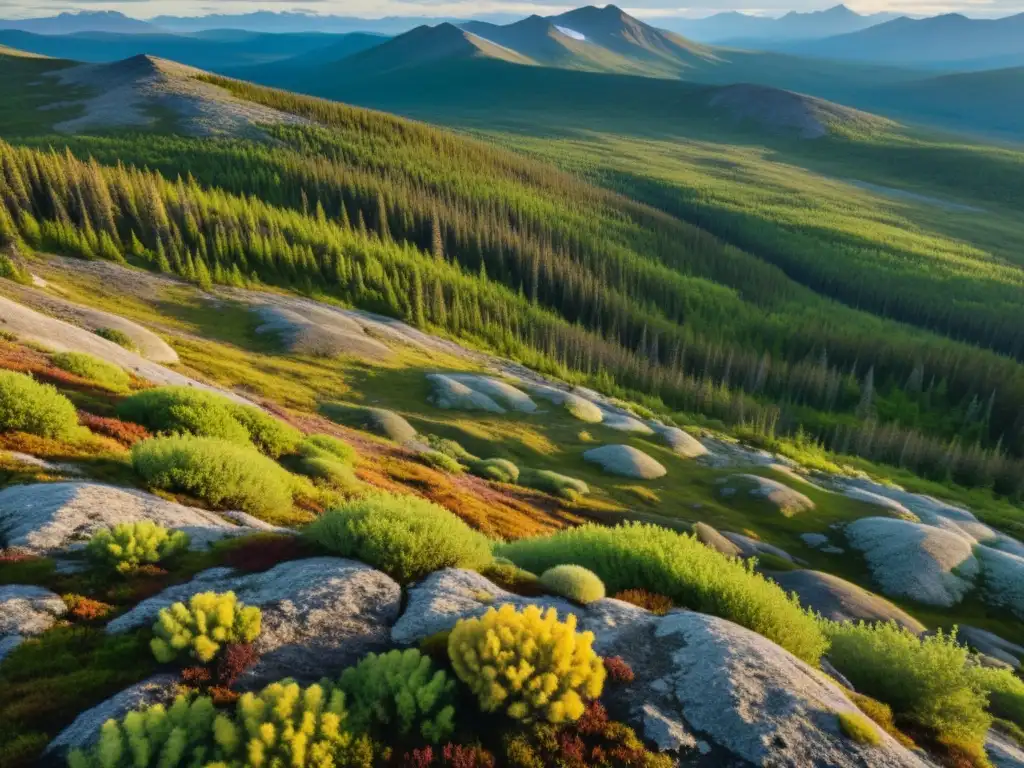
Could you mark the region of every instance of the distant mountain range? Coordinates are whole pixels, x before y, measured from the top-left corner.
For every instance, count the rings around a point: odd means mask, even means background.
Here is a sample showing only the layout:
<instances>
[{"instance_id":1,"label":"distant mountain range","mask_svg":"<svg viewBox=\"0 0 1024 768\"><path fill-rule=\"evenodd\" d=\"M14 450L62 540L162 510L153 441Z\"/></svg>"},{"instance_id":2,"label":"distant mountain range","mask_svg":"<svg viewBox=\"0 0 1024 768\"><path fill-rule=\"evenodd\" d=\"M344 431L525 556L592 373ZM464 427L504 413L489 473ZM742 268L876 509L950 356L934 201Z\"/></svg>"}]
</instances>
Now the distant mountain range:
<instances>
[{"instance_id":1,"label":"distant mountain range","mask_svg":"<svg viewBox=\"0 0 1024 768\"><path fill-rule=\"evenodd\" d=\"M819 40L799 42L784 47L790 53L834 59L953 69L983 69L1024 65L1024 14L1000 19L971 19L959 14L949 14L925 19L900 18L860 31Z\"/></svg>"},{"instance_id":2,"label":"distant mountain range","mask_svg":"<svg viewBox=\"0 0 1024 768\"><path fill-rule=\"evenodd\" d=\"M826 10L807 12L790 12L779 18L756 16L734 11L716 14L702 19L670 18L658 20L658 25L681 33L692 39L702 42L732 45L756 45L760 43L814 39L833 36L861 30L898 18L898 14L884 13L861 15L841 4Z\"/></svg>"},{"instance_id":3,"label":"distant mountain range","mask_svg":"<svg viewBox=\"0 0 1024 768\"><path fill-rule=\"evenodd\" d=\"M113 11L98 11L94 12L61 13L57 16L16 20L0 20L0 29L16 30L44 35L63 35L81 32L104 32L124 34L152 33L160 31L158 27L151 23L134 19Z\"/></svg>"}]
</instances>

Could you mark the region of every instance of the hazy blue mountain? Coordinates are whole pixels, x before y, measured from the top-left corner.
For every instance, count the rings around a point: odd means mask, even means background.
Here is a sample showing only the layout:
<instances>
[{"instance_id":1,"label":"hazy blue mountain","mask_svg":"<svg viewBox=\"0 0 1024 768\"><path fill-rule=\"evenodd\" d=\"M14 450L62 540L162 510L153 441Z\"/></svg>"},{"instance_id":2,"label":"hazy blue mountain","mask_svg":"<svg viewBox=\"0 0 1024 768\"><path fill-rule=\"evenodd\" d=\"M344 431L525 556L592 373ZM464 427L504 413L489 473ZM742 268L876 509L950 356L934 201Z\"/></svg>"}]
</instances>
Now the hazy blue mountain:
<instances>
[{"instance_id":1,"label":"hazy blue mountain","mask_svg":"<svg viewBox=\"0 0 1024 768\"><path fill-rule=\"evenodd\" d=\"M154 23L173 31L187 33L213 29L235 29L258 32L277 33L325 32L330 33L369 32L387 35L398 35L423 24L458 23L466 20L447 17L388 17L377 19L369 19L351 16L318 15L301 12L281 12L260 11L246 14L214 14L198 17L161 16L154 19ZM479 17L500 24L520 17L500 14Z\"/></svg>"},{"instance_id":2,"label":"hazy blue mountain","mask_svg":"<svg viewBox=\"0 0 1024 768\"><path fill-rule=\"evenodd\" d=\"M739 44L755 45L759 43L815 39L853 32L868 28L896 18L898 14L884 13L861 15L843 5L838 5L827 10L808 12L790 12L779 18L756 16L734 11L717 14L701 19L673 18L657 20L658 26L682 33L695 40L708 43Z\"/></svg>"},{"instance_id":3,"label":"hazy blue mountain","mask_svg":"<svg viewBox=\"0 0 1024 768\"><path fill-rule=\"evenodd\" d=\"M160 28L152 23L131 18L114 11L83 11L74 13L64 13L51 17L11 20L0 19L0 29L11 29L45 35L63 35L81 32L105 32L127 34L159 32Z\"/></svg>"}]
</instances>

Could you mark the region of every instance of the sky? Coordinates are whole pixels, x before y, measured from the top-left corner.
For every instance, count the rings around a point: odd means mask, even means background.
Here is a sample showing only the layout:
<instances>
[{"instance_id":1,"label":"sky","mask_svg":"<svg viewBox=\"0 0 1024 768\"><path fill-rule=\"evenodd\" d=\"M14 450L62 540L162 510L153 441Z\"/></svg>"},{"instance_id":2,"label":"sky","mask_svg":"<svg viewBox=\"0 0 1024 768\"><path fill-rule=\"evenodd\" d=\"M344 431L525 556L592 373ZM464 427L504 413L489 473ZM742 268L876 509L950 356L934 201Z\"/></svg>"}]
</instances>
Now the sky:
<instances>
[{"instance_id":1,"label":"sky","mask_svg":"<svg viewBox=\"0 0 1024 768\"><path fill-rule=\"evenodd\" d=\"M424 16L470 18L493 14L548 15L588 3L603 4L612 0L581 0L574 4L559 0L297 0L129 0L80 0L68 2L57 0L0 0L0 18L18 18L48 16L65 11L88 10L116 10L136 18L149 18L159 15L198 16L212 13L225 14L244 13L257 10L300 11L312 13L378 18L386 16ZM672 16L700 17L727 10L738 10L759 15L776 16L790 10L806 11L822 9L841 1L801 0L624 0L623 4L628 11L641 18ZM959 12L976 17L1002 16L1024 11L1024 0L847 0L846 5L862 13L889 11L918 15Z\"/></svg>"}]
</instances>

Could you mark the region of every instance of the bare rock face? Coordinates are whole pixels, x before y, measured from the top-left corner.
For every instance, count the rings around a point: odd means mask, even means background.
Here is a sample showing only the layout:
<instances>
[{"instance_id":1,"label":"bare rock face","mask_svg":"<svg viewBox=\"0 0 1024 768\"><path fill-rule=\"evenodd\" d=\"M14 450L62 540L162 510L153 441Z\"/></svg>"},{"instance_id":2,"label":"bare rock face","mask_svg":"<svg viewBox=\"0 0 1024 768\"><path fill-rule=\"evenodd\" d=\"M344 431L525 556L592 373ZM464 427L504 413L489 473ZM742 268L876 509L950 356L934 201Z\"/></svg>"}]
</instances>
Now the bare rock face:
<instances>
[{"instance_id":1,"label":"bare rock face","mask_svg":"<svg viewBox=\"0 0 1024 768\"><path fill-rule=\"evenodd\" d=\"M0 492L0 545L42 555L65 553L80 548L99 530L120 524L149 520L170 529L181 530L190 535L192 549L203 549L221 538L275 529L247 515L242 520L245 524L236 524L217 514L171 502L141 491L87 482L60 482L8 487Z\"/></svg>"},{"instance_id":2,"label":"bare rock face","mask_svg":"<svg viewBox=\"0 0 1024 768\"><path fill-rule=\"evenodd\" d=\"M874 578L887 596L910 598L921 603L946 607L956 605L971 589L980 568L970 541L955 533L934 527L902 520L872 517L859 519L846 527L846 534L850 544L863 553Z\"/></svg>"},{"instance_id":3,"label":"bare rock face","mask_svg":"<svg viewBox=\"0 0 1024 768\"><path fill-rule=\"evenodd\" d=\"M53 592L38 586L16 585L0 586L0 661L26 638L43 633L54 625L56 621L66 613L67 607L63 600Z\"/></svg>"},{"instance_id":4,"label":"bare rock face","mask_svg":"<svg viewBox=\"0 0 1024 768\"><path fill-rule=\"evenodd\" d=\"M247 686L256 686L286 677L312 681L336 673L369 652L382 649L387 643L391 627L400 614L401 590L397 583L384 574L356 561L330 557L319 557L286 562L260 573L240 573L228 568L215 568L200 573L191 582L171 587L109 623L106 631L115 634L137 629L154 623L160 610L176 602L187 602L193 595L208 591L233 591L242 602L262 608L262 629L254 648L261 656L260 662L245 674L243 681Z\"/></svg>"},{"instance_id":5,"label":"bare rock face","mask_svg":"<svg viewBox=\"0 0 1024 768\"><path fill-rule=\"evenodd\" d=\"M606 473L618 476L639 479L656 479L665 475L667 471L663 465L642 451L627 445L608 445L586 451L583 456L585 460L600 465Z\"/></svg>"},{"instance_id":6,"label":"bare rock face","mask_svg":"<svg viewBox=\"0 0 1024 768\"><path fill-rule=\"evenodd\" d=\"M393 356L393 351L386 344L367 334L361 325L341 311L308 301L301 309L268 303L253 308L264 322L255 331L261 334L277 334L289 351L321 357L352 356L370 360L385 360Z\"/></svg>"}]
</instances>

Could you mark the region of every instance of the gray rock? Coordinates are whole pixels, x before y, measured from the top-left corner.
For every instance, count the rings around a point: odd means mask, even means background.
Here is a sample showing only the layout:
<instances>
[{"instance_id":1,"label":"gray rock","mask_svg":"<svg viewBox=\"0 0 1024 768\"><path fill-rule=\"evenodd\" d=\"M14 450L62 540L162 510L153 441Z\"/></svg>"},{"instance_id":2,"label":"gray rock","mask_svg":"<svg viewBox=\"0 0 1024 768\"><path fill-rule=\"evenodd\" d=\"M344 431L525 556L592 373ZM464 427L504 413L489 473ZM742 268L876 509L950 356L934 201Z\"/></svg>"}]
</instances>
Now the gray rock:
<instances>
[{"instance_id":1,"label":"gray rock","mask_svg":"<svg viewBox=\"0 0 1024 768\"><path fill-rule=\"evenodd\" d=\"M247 517L248 526L239 526L212 512L184 506L141 491L85 482L62 482L15 486L0 491L0 544L41 555L60 553L83 547L86 541L99 530L119 524L149 520L171 529L182 530L190 535L192 549L202 549L225 537L251 533L272 527Z\"/></svg>"},{"instance_id":2,"label":"gray rock","mask_svg":"<svg viewBox=\"0 0 1024 768\"><path fill-rule=\"evenodd\" d=\"M90 709L83 712L47 746L46 754L61 754L74 749L85 749L96 743L102 725L109 719L121 719L130 712L160 703L166 704L174 699L177 676L167 674L155 676L128 688Z\"/></svg>"},{"instance_id":3,"label":"gray rock","mask_svg":"<svg viewBox=\"0 0 1024 768\"><path fill-rule=\"evenodd\" d=\"M649 426L635 417L622 413L605 410L603 417L602 424L611 429L622 432L647 436L654 434L654 430Z\"/></svg>"},{"instance_id":4,"label":"gray rock","mask_svg":"<svg viewBox=\"0 0 1024 768\"><path fill-rule=\"evenodd\" d=\"M980 653L998 660L1015 669L1021 669L1021 661L1024 657L1024 647L1006 640L991 632L969 625L958 625L958 639Z\"/></svg>"},{"instance_id":5,"label":"gray rock","mask_svg":"<svg viewBox=\"0 0 1024 768\"><path fill-rule=\"evenodd\" d=\"M775 480L751 474L730 475L723 483L722 491L732 490L730 493L722 493L723 496L733 496L737 493L744 492L751 497L765 500L776 509L785 517L790 517L815 508L813 501L803 494Z\"/></svg>"},{"instance_id":6,"label":"gray rock","mask_svg":"<svg viewBox=\"0 0 1024 768\"><path fill-rule=\"evenodd\" d=\"M0 663L16 648L26 639L20 635L8 635L0 637Z\"/></svg>"},{"instance_id":7,"label":"gray rock","mask_svg":"<svg viewBox=\"0 0 1024 768\"><path fill-rule=\"evenodd\" d=\"M816 533L805 533L800 535L800 537L808 547L818 549L828 544L829 540L827 535Z\"/></svg>"},{"instance_id":8,"label":"gray rock","mask_svg":"<svg viewBox=\"0 0 1024 768\"><path fill-rule=\"evenodd\" d=\"M323 413L330 419L344 425L369 432L401 444L406 444L416 439L417 431L406 419L399 414L386 409L358 406L340 403L328 403L321 406Z\"/></svg>"},{"instance_id":9,"label":"gray rock","mask_svg":"<svg viewBox=\"0 0 1024 768\"><path fill-rule=\"evenodd\" d=\"M790 554L778 547L741 534L730 532L723 532L722 535L739 549L742 558L749 558L764 554L769 554L790 562L796 562Z\"/></svg>"},{"instance_id":10,"label":"gray rock","mask_svg":"<svg viewBox=\"0 0 1024 768\"><path fill-rule=\"evenodd\" d=\"M983 575L981 595L988 604L1007 608L1020 619L1024 619L1024 558L1005 551L994 549L987 546L979 545L974 548L974 553L982 567Z\"/></svg>"},{"instance_id":11,"label":"gray rock","mask_svg":"<svg viewBox=\"0 0 1024 768\"><path fill-rule=\"evenodd\" d=\"M42 587L23 585L0 586L0 637L9 636L32 636L40 634L52 627L58 618L62 617L67 611L67 606L58 595Z\"/></svg>"},{"instance_id":12,"label":"gray rock","mask_svg":"<svg viewBox=\"0 0 1024 768\"><path fill-rule=\"evenodd\" d=\"M708 451L702 443L680 428L661 425L654 422L648 422L652 428L665 442L675 454L683 458L695 458L706 455Z\"/></svg>"},{"instance_id":13,"label":"gray rock","mask_svg":"<svg viewBox=\"0 0 1024 768\"><path fill-rule=\"evenodd\" d=\"M665 475L667 471L664 466L642 451L627 445L606 445L586 451L583 455L584 460L600 465L606 473L624 477L639 479L656 479Z\"/></svg>"},{"instance_id":14,"label":"gray rock","mask_svg":"<svg viewBox=\"0 0 1024 768\"><path fill-rule=\"evenodd\" d=\"M256 685L284 677L312 680L334 673L369 652L381 649L387 642L390 628L400 614L401 588L386 575L356 561L330 557L318 557L282 563L263 573L240 573L228 568L215 568L200 573L189 583L171 587L109 623L106 631L117 634L152 624L161 609L204 591L233 591L242 602L260 607L263 615L261 633L254 646L261 656L260 662L247 673L243 681L246 685Z\"/></svg>"},{"instance_id":15,"label":"gray rock","mask_svg":"<svg viewBox=\"0 0 1024 768\"><path fill-rule=\"evenodd\" d=\"M693 532L703 544L729 557L741 557L741 549L711 526L703 522L699 522L693 525Z\"/></svg>"},{"instance_id":16,"label":"gray rock","mask_svg":"<svg viewBox=\"0 0 1024 768\"><path fill-rule=\"evenodd\" d=\"M1024 748L1013 739L992 728L988 734L985 745L986 754L995 768L1024 768Z\"/></svg>"},{"instance_id":17,"label":"gray rock","mask_svg":"<svg viewBox=\"0 0 1024 768\"><path fill-rule=\"evenodd\" d=\"M852 583L830 574L815 571L800 570L773 574L773 579L788 592L796 592L802 605L812 609L829 619L840 622L845 621L886 622L891 620L915 634L920 635L926 630L925 626L891 602Z\"/></svg>"},{"instance_id":18,"label":"gray rock","mask_svg":"<svg viewBox=\"0 0 1024 768\"><path fill-rule=\"evenodd\" d=\"M546 400L565 409L576 418L587 423L595 424L604 421L604 412L593 402L569 391L546 385L533 383L528 387L531 393L535 396Z\"/></svg>"},{"instance_id":19,"label":"gray rock","mask_svg":"<svg viewBox=\"0 0 1024 768\"><path fill-rule=\"evenodd\" d=\"M431 395L428 401L439 408L449 410L481 411L498 414L506 413L505 409L496 402L488 395L473 389L461 382L442 374L428 374L426 378L431 386Z\"/></svg>"},{"instance_id":20,"label":"gray rock","mask_svg":"<svg viewBox=\"0 0 1024 768\"><path fill-rule=\"evenodd\" d=\"M471 389L488 397L508 409L523 413L533 413L537 411L537 406L530 397L511 384L496 378L474 374L446 374L447 378L466 385Z\"/></svg>"},{"instance_id":21,"label":"gray rock","mask_svg":"<svg viewBox=\"0 0 1024 768\"><path fill-rule=\"evenodd\" d=\"M386 344L368 335L360 324L339 310L311 302L300 310L272 304L253 306L254 310L264 322L256 329L257 333L277 334L290 352L322 357L352 356L372 360L385 360L393 356L393 351Z\"/></svg>"}]
</instances>

